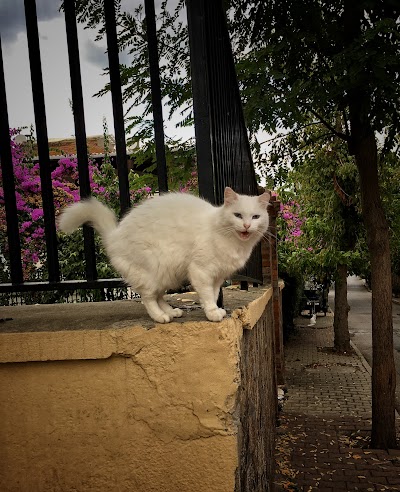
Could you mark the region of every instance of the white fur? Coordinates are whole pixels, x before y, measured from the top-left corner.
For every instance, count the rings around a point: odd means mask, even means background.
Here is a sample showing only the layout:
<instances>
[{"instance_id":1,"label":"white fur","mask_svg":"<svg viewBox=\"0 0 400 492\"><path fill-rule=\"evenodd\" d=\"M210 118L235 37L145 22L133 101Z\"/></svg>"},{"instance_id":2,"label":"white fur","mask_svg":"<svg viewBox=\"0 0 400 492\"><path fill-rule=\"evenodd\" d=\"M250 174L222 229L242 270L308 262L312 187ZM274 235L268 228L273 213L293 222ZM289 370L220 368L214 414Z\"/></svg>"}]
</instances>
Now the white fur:
<instances>
[{"instance_id":1,"label":"white fur","mask_svg":"<svg viewBox=\"0 0 400 492\"><path fill-rule=\"evenodd\" d=\"M255 245L267 230L269 222L267 209L270 196L269 192L257 197L236 194L232 189L226 187L224 205L217 207L197 197L182 193L171 193L146 200L129 212L119 223L111 210L93 198L75 204L63 211L59 223L61 231L69 233L89 221L100 234L111 262L135 292L139 293L150 316L159 323L169 322L174 317L182 317L182 311L171 307L162 298L167 289L176 289L188 280L198 293L207 318L212 321L220 321L226 314L225 310L218 308L216 303L220 287L223 281L245 265ZM234 215L241 214L241 218Z\"/></svg>"}]
</instances>

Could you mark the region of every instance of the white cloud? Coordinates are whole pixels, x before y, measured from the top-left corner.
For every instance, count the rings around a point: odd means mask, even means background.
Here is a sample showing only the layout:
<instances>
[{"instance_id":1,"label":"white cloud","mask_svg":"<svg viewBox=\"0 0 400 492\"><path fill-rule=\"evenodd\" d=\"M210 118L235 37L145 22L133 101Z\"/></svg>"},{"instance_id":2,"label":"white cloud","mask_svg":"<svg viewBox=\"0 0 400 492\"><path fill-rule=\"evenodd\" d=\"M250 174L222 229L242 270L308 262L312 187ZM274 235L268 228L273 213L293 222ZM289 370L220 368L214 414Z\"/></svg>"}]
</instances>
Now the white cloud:
<instances>
[{"instance_id":1,"label":"white cloud","mask_svg":"<svg viewBox=\"0 0 400 492\"><path fill-rule=\"evenodd\" d=\"M25 20L23 0L1 0L0 5L0 28L2 43L4 44L12 42L16 42L20 33L25 31ZM36 0L38 21L49 20L59 17L61 15L59 11L60 3L56 2L53 0Z\"/></svg>"}]
</instances>

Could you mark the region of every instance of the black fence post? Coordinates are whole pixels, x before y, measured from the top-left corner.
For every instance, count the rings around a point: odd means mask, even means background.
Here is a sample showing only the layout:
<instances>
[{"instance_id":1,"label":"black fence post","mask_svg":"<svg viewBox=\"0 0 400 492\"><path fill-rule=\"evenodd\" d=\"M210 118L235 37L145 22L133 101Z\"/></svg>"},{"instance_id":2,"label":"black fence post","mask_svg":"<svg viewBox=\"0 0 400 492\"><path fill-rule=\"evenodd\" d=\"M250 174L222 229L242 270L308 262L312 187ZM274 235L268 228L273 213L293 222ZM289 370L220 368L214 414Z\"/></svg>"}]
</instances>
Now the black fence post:
<instances>
[{"instance_id":1,"label":"black fence post","mask_svg":"<svg viewBox=\"0 0 400 492\"><path fill-rule=\"evenodd\" d=\"M112 101L114 122L114 126L116 149L116 159L119 181L121 216L130 208L129 182L128 181L127 158L124 119L120 72L117 33L114 0L104 0L104 8L109 68Z\"/></svg>"},{"instance_id":2,"label":"black fence post","mask_svg":"<svg viewBox=\"0 0 400 492\"><path fill-rule=\"evenodd\" d=\"M23 273L21 259L21 248L19 234L19 225L15 189L12 155L10 141L10 132L7 105L3 58L1 42L0 37L0 105L1 109L0 114L0 156L2 173L3 197L6 215L8 246L10 261L10 273L12 283L17 284L23 282Z\"/></svg>"},{"instance_id":3,"label":"black fence post","mask_svg":"<svg viewBox=\"0 0 400 492\"><path fill-rule=\"evenodd\" d=\"M150 75L152 105L154 125L156 154L158 183L160 193L168 191L167 171L165 149L165 144L164 133L161 89L158 52L154 0L145 0L146 29L147 35Z\"/></svg>"},{"instance_id":4,"label":"black fence post","mask_svg":"<svg viewBox=\"0 0 400 492\"><path fill-rule=\"evenodd\" d=\"M39 39L37 20L36 4L35 0L24 0L25 8L25 15L28 45L32 89L38 152L39 160L43 207L49 281L56 282L60 280L57 245L57 241L55 221L54 200L52 187L51 168L49 154L49 149L44 96Z\"/></svg>"},{"instance_id":5,"label":"black fence post","mask_svg":"<svg viewBox=\"0 0 400 492\"><path fill-rule=\"evenodd\" d=\"M216 203L214 187L214 159L211 138L211 131L209 81L207 51L207 45L205 25L205 7L204 0L186 0L190 51L193 100L193 107L195 123L196 150L198 174L199 194L212 203Z\"/></svg>"},{"instance_id":6,"label":"black fence post","mask_svg":"<svg viewBox=\"0 0 400 492\"><path fill-rule=\"evenodd\" d=\"M191 71L199 186L200 195L217 204L223 203L224 191L225 186L229 186L239 193L254 195L258 195L258 187L243 113L233 57L222 0L186 0L191 61ZM234 279L262 283L261 248L258 244L246 266Z\"/></svg>"},{"instance_id":7,"label":"black fence post","mask_svg":"<svg viewBox=\"0 0 400 492\"><path fill-rule=\"evenodd\" d=\"M74 0L64 0L65 19L71 84L72 104L75 132L79 178L80 194L81 199L88 197L91 193L89 174L89 164L85 122L80 61L75 9ZM94 233L92 228L84 225L83 229L85 262L85 271L87 280L95 280L97 276Z\"/></svg>"}]
</instances>

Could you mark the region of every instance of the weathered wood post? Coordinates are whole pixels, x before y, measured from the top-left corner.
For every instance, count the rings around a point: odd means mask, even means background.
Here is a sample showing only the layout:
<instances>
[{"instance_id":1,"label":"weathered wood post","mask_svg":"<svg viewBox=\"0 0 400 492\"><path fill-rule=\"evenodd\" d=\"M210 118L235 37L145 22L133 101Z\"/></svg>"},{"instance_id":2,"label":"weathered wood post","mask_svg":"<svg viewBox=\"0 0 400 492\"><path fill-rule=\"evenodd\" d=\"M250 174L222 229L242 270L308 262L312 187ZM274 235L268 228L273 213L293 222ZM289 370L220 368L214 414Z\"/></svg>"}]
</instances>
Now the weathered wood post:
<instances>
[{"instance_id":1,"label":"weathered wood post","mask_svg":"<svg viewBox=\"0 0 400 492\"><path fill-rule=\"evenodd\" d=\"M271 207L269 208L270 220L269 232L267 241L263 241L262 248L262 262L263 284L271 284L273 291L273 308L275 344L276 374L277 384L284 384L284 362L283 339L282 307L281 298L281 291L279 285L278 267L276 219L280 208L280 203L274 195L271 199Z\"/></svg>"}]
</instances>

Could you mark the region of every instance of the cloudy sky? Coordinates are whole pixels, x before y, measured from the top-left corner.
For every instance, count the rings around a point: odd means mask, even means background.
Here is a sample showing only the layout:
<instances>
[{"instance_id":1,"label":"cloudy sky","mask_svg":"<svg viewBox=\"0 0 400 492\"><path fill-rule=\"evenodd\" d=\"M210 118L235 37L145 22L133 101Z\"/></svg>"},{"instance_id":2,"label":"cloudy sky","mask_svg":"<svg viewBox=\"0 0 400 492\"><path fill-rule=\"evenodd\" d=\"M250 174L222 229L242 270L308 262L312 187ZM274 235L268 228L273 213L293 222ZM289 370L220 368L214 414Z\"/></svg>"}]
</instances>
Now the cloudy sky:
<instances>
[{"instance_id":1,"label":"cloudy sky","mask_svg":"<svg viewBox=\"0 0 400 492\"><path fill-rule=\"evenodd\" d=\"M47 121L49 138L69 137L74 135L73 119L69 101L71 96L65 28L63 13L59 12L60 1L56 0L36 0L38 12L40 43ZM5 69L9 119L11 127L29 126L34 123L34 119L24 13L23 0L0 0L0 31ZM101 75L104 68L108 66L104 43L94 41L95 33L78 26L80 55L87 135L95 135L102 134L102 126L103 116L107 119L109 130L113 134L113 125L111 99L109 94L100 98L92 97L107 82L106 77ZM166 130L169 136L187 138L193 135L193 130L176 129L174 122L166 124ZM123 3L133 9L139 4L140 0L130 0ZM124 63L130 62L125 56ZM140 107L136 111L140 115Z\"/></svg>"}]
</instances>

